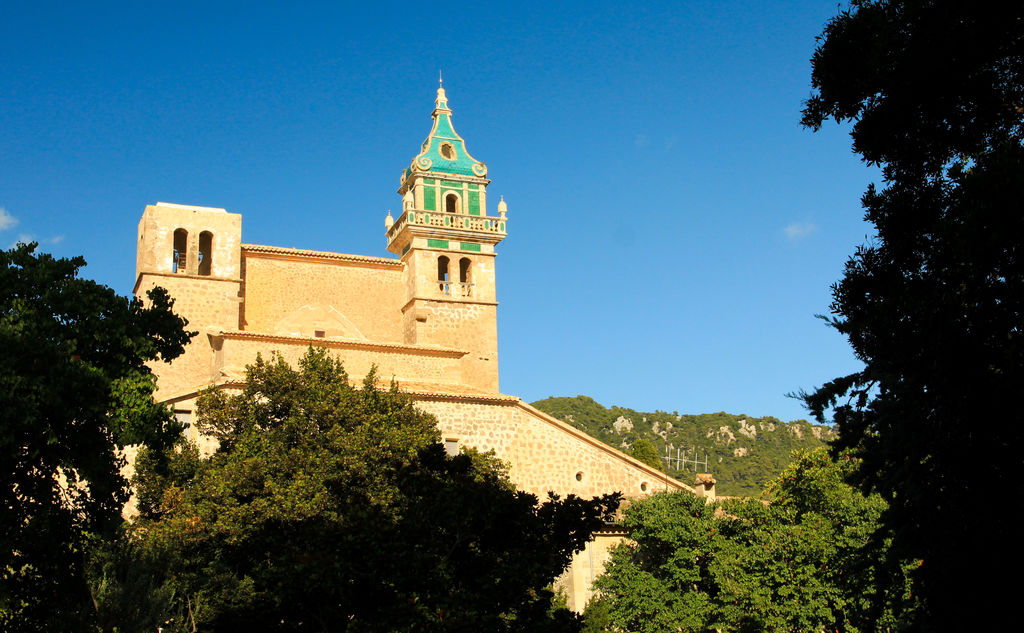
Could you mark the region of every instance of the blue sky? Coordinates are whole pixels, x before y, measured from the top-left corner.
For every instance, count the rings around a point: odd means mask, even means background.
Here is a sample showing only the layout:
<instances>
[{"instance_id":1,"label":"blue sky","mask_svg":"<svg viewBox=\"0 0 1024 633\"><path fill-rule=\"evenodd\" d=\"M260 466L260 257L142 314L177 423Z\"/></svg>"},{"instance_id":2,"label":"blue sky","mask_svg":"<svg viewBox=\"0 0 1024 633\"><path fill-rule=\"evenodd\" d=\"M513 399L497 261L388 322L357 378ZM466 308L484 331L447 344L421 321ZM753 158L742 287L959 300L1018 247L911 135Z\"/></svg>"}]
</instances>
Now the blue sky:
<instances>
[{"instance_id":1,"label":"blue sky","mask_svg":"<svg viewBox=\"0 0 1024 633\"><path fill-rule=\"evenodd\" d=\"M810 57L823 24L838 11L836 2L687 2L401 3L66 3L9 3L0 26L0 247L31 238L58 256L85 255L85 274L127 295L134 281L135 231L144 206L159 201L219 207L243 214L244 242L383 256L385 211L399 207L398 178L429 131L438 71L442 68L455 124L472 154L489 165L491 207L501 194L509 204L509 236L497 249L501 390L529 400L586 393L604 404L690 413L722 411L793 419L807 416L799 402L785 396L859 367L844 340L814 317L828 310L830 289L849 254L871 234L858 203L866 184L879 176L851 153L846 128L832 125L815 134L798 126L801 104L810 94Z\"/></svg>"}]
</instances>

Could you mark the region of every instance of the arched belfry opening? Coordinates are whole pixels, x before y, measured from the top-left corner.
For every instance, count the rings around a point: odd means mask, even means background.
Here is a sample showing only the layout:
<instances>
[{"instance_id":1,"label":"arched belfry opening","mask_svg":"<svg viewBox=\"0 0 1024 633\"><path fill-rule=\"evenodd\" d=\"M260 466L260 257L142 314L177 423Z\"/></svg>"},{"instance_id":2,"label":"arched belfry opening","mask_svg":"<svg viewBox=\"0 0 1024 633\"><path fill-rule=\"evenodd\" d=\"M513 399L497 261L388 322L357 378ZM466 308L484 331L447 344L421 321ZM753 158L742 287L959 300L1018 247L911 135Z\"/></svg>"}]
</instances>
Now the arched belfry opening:
<instances>
[{"instance_id":1,"label":"arched belfry opening","mask_svg":"<svg viewBox=\"0 0 1024 633\"><path fill-rule=\"evenodd\" d=\"M438 269L437 276L439 289L442 294L446 295L450 295L450 280L449 269L450 261L447 256L441 255L437 259Z\"/></svg>"},{"instance_id":2,"label":"arched belfry opening","mask_svg":"<svg viewBox=\"0 0 1024 633\"><path fill-rule=\"evenodd\" d=\"M208 231L202 231L199 237L199 252L198 275L211 275L212 267L212 248L213 234Z\"/></svg>"},{"instance_id":3,"label":"arched belfry opening","mask_svg":"<svg viewBox=\"0 0 1024 633\"><path fill-rule=\"evenodd\" d=\"M460 292L461 296L466 297L472 296L472 288L473 286L471 276L471 259L464 257L459 260L459 274Z\"/></svg>"},{"instance_id":4,"label":"arched belfry opening","mask_svg":"<svg viewBox=\"0 0 1024 633\"><path fill-rule=\"evenodd\" d=\"M448 213L458 213L459 205L459 199L457 194L453 193L448 193L445 197L445 211Z\"/></svg>"},{"instance_id":5,"label":"arched belfry opening","mask_svg":"<svg viewBox=\"0 0 1024 633\"><path fill-rule=\"evenodd\" d=\"M184 228L179 228L174 231L173 237L172 270L173 273L185 273L187 269L187 254L188 232Z\"/></svg>"}]
</instances>

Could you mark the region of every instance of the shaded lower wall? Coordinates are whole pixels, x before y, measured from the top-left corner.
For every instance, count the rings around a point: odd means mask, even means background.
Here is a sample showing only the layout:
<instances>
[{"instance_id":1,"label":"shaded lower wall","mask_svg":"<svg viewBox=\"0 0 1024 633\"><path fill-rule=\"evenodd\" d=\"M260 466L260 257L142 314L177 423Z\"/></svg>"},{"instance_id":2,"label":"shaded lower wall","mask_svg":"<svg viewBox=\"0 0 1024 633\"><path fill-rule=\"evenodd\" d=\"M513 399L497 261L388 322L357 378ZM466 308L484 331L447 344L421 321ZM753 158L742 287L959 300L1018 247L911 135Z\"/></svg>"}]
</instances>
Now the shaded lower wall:
<instances>
[{"instance_id":1,"label":"shaded lower wall","mask_svg":"<svg viewBox=\"0 0 1024 633\"><path fill-rule=\"evenodd\" d=\"M658 471L513 397L508 396L482 397L413 393L419 407L437 417L443 440L454 440L482 451L493 450L497 457L508 463L510 476L517 487L543 498L549 490L563 496L570 494L587 497L619 491L627 497L645 496L659 490L694 490L677 480L666 477Z\"/></svg>"},{"instance_id":2,"label":"shaded lower wall","mask_svg":"<svg viewBox=\"0 0 1024 633\"><path fill-rule=\"evenodd\" d=\"M519 488L544 499L549 490L563 496L571 494L583 497L590 497L618 491L628 498L643 497L660 490L688 491L696 494L693 489L562 422L545 414L516 398L505 396L489 398L448 397L438 394L414 394L420 407L438 418L443 441L457 440L460 444L486 451L493 450L498 457L509 464L511 478ZM593 594L593 580L603 572L611 549L627 536L618 526L609 525L575 555L570 566L554 583L565 594L569 608L581 614Z\"/></svg>"},{"instance_id":3,"label":"shaded lower wall","mask_svg":"<svg viewBox=\"0 0 1024 633\"><path fill-rule=\"evenodd\" d=\"M611 526L597 534L593 540L589 542L584 550L575 554L569 568L554 583L556 591L560 591L565 595L568 608L578 613L583 613L589 601L594 595L593 584L595 579L602 574L610 557L610 550L628 538L626 532L616 527Z\"/></svg>"}]
</instances>

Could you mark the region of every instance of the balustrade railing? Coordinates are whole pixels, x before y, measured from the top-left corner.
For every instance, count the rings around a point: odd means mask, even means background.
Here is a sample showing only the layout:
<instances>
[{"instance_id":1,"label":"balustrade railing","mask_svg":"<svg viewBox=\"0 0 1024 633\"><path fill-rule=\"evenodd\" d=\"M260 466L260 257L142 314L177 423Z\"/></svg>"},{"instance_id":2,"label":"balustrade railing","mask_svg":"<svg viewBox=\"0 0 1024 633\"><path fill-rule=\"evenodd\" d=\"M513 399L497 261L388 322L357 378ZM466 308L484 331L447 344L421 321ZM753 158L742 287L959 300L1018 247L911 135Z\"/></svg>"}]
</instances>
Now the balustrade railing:
<instances>
[{"instance_id":1,"label":"balustrade railing","mask_svg":"<svg viewBox=\"0 0 1024 633\"><path fill-rule=\"evenodd\" d=\"M389 241L400 232L406 225L425 226L466 230L477 232L499 234L504 235L506 231L505 226L506 220L498 217L416 210L408 210L402 214L389 230L387 234Z\"/></svg>"},{"instance_id":2,"label":"balustrade railing","mask_svg":"<svg viewBox=\"0 0 1024 633\"><path fill-rule=\"evenodd\" d=\"M439 280L438 284L438 288L441 294L447 296L453 296L465 298L469 298L473 296L473 282L459 282L443 281Z\"/></svg>"}]
</instances>

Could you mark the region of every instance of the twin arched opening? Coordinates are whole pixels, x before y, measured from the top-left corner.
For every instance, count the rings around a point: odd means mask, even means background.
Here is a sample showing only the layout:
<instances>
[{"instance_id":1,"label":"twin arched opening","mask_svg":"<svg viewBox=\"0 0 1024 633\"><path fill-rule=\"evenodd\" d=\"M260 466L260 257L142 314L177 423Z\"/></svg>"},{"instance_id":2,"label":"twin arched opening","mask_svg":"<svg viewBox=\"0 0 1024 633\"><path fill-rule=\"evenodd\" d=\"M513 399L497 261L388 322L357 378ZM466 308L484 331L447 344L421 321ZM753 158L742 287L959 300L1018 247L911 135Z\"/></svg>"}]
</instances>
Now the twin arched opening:
<instances>
[{"instance_id":1,"label":"twin arched opening","mask_svg":"<svg viewBox=\"0 0 1024 633\"><path fill-rule=\"evenodd\" d=\"M472 278L472 261L467 257L461 257L458 262L458 281L456 286L451 276L450 269L451 259L445 255L440 255L438 259L438 284L441 295L454 295L462 297L471 297L473 285ZM453 284L455 287L453 293Z\"/></svg>"},{"instance_id":2,"label":"twin arched opening","mask_svg":"<svg viewBox=\"0 0 1024 633\"><path fill-rule=\"evenodd\" d=\"M189 252L189 232L183 228L179 228L174 231L172 250L172 273L183 274L191 272L193 265L190 261ZM213 233L209 231L203 231L199 234L198 243L198 252L195 264L195 275L208 276L212 274Z\"/></svg>"}]
</instances>

